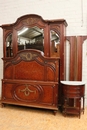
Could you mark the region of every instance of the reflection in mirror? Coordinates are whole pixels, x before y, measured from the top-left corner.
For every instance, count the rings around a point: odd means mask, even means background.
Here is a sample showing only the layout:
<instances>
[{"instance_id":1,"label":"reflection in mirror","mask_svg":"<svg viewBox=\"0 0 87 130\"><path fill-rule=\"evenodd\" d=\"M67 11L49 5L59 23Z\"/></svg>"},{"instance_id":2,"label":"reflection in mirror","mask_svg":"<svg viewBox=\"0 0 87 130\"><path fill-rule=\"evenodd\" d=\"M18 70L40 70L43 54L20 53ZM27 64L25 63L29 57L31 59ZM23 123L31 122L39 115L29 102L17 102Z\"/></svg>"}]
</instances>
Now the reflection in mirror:
<instances>
[{"instance_id":1,"label":"reflection in mirror","mask_svg":"<svg viewBox=\"0 0 87 130\"><path fill-rule=\"evenodd\" d=\"M35 49L39 50L44 51L44 45L43 47L44 41L44 37L43 36L44 34L43 29L41 29L35 26L36 27L28 28L25 27L20 30L19 30L17 34L18 34L18 51L25 49Z\"/></svg>"},{"instance_id":2,"label":"reflection in mirror","mask_svg":"<svg viewBox=\"0 0 87 130\"><path fill-rule=\"evenodd\" d=\"M12 42L12 34L11 34L7 36L6 41L6 57L12 57L13 55Z\"/></svg>"},{"instance_id":3,"label":"reflection in mirror","mask_svg":"<svg viewBox=\"0 0 87 130\"><path fill-rule=\"evenodd\" d=\"M51 31L51 56L55 56L59 57L60 55L60 40L59 36L55 31L51 30L50 33Z\"/></svg>"}]
</instances>

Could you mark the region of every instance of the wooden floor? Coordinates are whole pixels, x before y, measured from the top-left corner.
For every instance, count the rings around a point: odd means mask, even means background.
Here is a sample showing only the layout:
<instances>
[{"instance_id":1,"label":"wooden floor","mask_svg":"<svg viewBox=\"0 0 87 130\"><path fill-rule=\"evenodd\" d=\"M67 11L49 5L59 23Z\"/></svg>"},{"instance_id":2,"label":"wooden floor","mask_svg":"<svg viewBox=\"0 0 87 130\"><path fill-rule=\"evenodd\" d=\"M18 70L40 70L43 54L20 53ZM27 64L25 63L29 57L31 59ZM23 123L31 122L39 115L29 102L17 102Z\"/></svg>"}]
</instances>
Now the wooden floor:
<instances>
[{"instance_id":1,"label":"wooden floor","mask_svg":"<svg viewBox=\"0 0 87 130\"><path fill-rule=\"evenodd\" d=\"M0 130L87 130L87 108L85 108L85 111L84 116L82 113L80 120L78 117L74 116L70 116L70 115L66 117L65 117L58 111L56 115L57 116L54 116L52 111L43 109L37 109L26 107L14 106L10 105L6 105L6 107L2 108L0 106Z\"/></svg>"}]
</instances>

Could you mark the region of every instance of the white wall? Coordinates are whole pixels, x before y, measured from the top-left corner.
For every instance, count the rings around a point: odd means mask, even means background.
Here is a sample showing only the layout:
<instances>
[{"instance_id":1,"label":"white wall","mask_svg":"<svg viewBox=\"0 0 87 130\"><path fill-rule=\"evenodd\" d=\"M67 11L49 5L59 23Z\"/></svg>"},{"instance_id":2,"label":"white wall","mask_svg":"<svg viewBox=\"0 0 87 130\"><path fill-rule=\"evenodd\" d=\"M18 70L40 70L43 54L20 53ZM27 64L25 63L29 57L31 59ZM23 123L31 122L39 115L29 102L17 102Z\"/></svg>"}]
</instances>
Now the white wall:
<instances>
[{"instance_id":1,"label":"white wall","mask_svg":"<svg viewBox=\"0 0 87 130\"><path fill-rule=\"evenodd\" d=\"M65 19L67 21L68 25L67 29L66 30L66 34L67 36L71 36L76 35L74 36L81 35L87 35L87 0L16 0L0 0L0 25L5 24L14 23L17 19L19 17L23 15L30 14L37 14L41 16L42 16L43 19ZM0 59L2 58L3 54L3 41L2 36L3 38L2 29L0 29ZM3 75L3 71L2 60L0 60L0 79L2 79ZM86 59L87 59L87 54L86 54L85 58L83 58L84 61L82 62L84 63L83 68L84 66L83 70L87 70L87 60L84 59ZM83 80L87 81L87 75L86 71L83 71ZM86 100L86 104L87 106L87 102ZM87 40L86 43L84 44L87 44ZM87 89L85 90L87 91ZM87 96L87 92L86 93ZM83 52L84 54L84 51Z\"/></svg>"}]
</instances>

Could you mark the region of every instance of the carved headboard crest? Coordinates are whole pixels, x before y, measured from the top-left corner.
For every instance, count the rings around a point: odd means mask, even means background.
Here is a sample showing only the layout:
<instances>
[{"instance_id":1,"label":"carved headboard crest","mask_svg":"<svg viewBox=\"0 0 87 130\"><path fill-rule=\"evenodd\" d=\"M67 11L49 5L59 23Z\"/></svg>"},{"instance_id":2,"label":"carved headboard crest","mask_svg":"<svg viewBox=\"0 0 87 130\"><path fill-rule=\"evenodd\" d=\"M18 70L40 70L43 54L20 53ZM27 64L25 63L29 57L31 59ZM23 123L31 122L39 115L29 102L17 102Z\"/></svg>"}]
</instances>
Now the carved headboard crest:
<instances>
[{"instance_id":1,"label":"carved headboard crest","mask_svg":"<svg viewBox=\"0 0 87 130\"><path fill-rule=\"evenodd\" d=\"M28 61L33 60L39 55L35 54L34 54L30 52L24 52L26 53L21 53L20 56L21 59L24 60Z\"/></svg>"}]
</instances>

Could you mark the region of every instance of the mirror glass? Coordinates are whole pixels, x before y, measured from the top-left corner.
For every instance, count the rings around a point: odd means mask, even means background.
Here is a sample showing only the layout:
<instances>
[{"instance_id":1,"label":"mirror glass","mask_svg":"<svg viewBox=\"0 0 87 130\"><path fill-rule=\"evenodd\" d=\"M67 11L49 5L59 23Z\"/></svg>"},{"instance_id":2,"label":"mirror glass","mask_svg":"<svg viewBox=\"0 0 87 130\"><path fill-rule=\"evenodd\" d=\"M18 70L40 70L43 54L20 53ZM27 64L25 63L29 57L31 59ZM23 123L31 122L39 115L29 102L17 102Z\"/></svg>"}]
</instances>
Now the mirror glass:
<instances>
[{"instance_id":1,"label":"mirror glass","mask_svg":"<svg viewBox=\"0 0 87 130\"><path fill-rule=\"evenodd\" d=\"M12 42L12 33L8 35L6 39L6 57L12 57L13 55Z\"/></svg>"},{"instance_id":2,"label":"mirror glass","mask_svg":"<svg viewBox=\"0 0 87 130\"><path fill-rule=\"evenodd\" d=\"M18 44L18 51L25 49L36 49L44 52L44 45L43 47L44 41L44 36L43 38L44 33L43 29L39 28L36 26L35 27L29 28L25 27L20 30L17 32L18 36L18 42L17 40Z\"/></svg>"},{"instance_id":3,"label":"mirror glass","mask_svg":"<svg viewBox=\"0 0 87 130\"><path fill-rule=\"evenodd\" d=\"M50 37L51 41L51 56L58 56L59 58L60 54L60 38L58 34L53 30L50 31L50 35L51 39Z\"/></svg>"}]
</instances>

